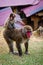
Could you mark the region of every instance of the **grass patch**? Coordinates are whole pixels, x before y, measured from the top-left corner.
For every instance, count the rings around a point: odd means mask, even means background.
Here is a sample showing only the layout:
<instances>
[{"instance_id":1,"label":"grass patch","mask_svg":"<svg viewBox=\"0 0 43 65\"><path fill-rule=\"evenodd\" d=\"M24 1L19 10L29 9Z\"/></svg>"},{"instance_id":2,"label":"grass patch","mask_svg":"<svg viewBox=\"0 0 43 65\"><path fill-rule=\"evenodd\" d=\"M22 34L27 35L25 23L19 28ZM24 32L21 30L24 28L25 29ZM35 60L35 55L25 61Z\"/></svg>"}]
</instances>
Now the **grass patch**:
<instances>
[{"instance_id":1,"label":"grass patch","mask_svg":"<svg viewBox=\"0 0 43 65\"><path fill-rule=\"evenodd\" d=\"M33 43L35 45L29 46L30 55L25 55L23 52L23 56L21 57L20 57L16 55L6 53L0 54L0 65L43 65L43 42L39 42L39 45L36 44L35 42L35 44ZM24 52L24 50L22 51ZM33 46L34 46L34 47L33 48ZM38 47L39 46L39 49Z\"/></svg>"},{"instance_id":2,"label":"grass patch","mask_svg":"<svg viewBox=\"0 0 43 65\"><path fill-rule=\"evenodd\" d=\"M32 37L32 38L29 43L29 47L30 55L25 55L24 52L24 46L22 45L23 54L22 57L17 56L19 55L8 54L8 50L9 50L7 45L4 39L3 40L2 31L0 31L0 65L43 65L43 41L39 41L41 40L39 39L36 38L36 39ZM16 51L16 48L15 49Z\"/></svg>"}]
</instances>

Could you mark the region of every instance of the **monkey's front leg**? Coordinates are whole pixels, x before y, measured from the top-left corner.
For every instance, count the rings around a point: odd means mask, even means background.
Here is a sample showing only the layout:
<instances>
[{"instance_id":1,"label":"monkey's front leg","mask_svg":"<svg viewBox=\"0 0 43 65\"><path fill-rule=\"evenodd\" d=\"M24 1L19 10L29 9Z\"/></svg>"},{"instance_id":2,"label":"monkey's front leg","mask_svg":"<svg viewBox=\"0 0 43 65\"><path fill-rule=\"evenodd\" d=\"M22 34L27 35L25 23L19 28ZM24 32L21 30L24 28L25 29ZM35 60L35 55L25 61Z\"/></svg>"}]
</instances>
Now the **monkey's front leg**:
<instances>
[{"instance_id":1,"label":"monkey's front leg","mask_svg":"<svg viewBox=\"0 0 43 65\"><path fill-rule=\"evenodd\" d=\"M24 43L25 47L25 54L28 54L28 41L27 41Z\"/></svg>"},{"instance_id":2,"label":"monkey's front leg","mask_svg":"<svg viewBox=\"0 0 43 65\"><path fill-rule=\"evenodd\" d=\"M21 45L20 43L16 43L16 46L19 53L19 56L22 56L22 52Z\"/></svg>"}]
</instances>

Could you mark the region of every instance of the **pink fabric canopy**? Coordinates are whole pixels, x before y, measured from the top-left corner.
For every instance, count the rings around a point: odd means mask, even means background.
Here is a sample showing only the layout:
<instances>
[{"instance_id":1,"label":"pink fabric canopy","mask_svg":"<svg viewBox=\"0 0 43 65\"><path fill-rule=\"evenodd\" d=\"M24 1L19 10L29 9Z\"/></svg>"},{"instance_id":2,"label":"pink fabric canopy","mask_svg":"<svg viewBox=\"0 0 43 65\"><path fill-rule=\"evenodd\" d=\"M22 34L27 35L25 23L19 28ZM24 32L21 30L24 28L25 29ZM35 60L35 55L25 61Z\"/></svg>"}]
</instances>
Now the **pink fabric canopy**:
<instances>
[{"instance_id":1,"label":"pink fabric canopy","mask_svg":"<svg viewBox=\"0 0 43 65\"><path fill-rule=\"evenodd\" d=\"M0 7L12 6L16 6L23 5L30 5L28 4L33 5L34 5L38 3L39 3L40 0L22 0L24 1L20 0L0 0Z\"/></svg>"},{"instance_id":2,"label":"pink fabric canopy","mask_svg":"<svg viewBox=\"0 0 43 65\"><path fill-rule=\"evenodd\" d=\"M1 10L0 11L0 26L3 26L6 20L10 14L11 12L12 14L12 11L10 7L6 8L5 8Z\"/></svg>"},{"instance_id":3,"label":"pink fabric canopy","mask_svg":"<svg viewBox=\"0 0 43 65\"><path fill-rule=\"evenodd\" d=\"M36 13L37 12L41 11L42 9L43 11L43 0L41 0L38 4L33 6L27 7L21 10L23 11L24 11L24 12L26 15L28 17Z\"/></svg>"}]
</instances>

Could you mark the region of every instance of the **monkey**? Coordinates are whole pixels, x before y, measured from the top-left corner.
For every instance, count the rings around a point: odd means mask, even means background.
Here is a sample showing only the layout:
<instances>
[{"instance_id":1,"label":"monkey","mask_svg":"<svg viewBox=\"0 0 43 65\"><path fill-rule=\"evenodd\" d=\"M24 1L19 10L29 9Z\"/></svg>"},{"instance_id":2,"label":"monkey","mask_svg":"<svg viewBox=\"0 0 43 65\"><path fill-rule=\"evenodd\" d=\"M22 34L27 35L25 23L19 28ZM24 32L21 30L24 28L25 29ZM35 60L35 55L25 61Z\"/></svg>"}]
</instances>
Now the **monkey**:
<instances>
[{"instance_id":1,"label":"monkey","mask_svg":"<svg viewBox=\"0 0 43 65\"><path fill-rule=\"evenodd\" d=\"M14 25L14 17L16 17L12 15L14 14L10 14L10 18L7 23L5 27L6 27L3 33L4 38L6 41L8 45L10 53L11 51L13 55L14 54L13 43L13 41L16 41L16 45L18 52L19 56L22 56L22 52L21 43L24 43L25 49L25 54L28 54L28 42L30 38L29 36L28 38L27 32L30 32L30 37L32 32L32 27L28 25L22 26L24 27L20 29L16 29Z\"/></svg>"}]
</instances>

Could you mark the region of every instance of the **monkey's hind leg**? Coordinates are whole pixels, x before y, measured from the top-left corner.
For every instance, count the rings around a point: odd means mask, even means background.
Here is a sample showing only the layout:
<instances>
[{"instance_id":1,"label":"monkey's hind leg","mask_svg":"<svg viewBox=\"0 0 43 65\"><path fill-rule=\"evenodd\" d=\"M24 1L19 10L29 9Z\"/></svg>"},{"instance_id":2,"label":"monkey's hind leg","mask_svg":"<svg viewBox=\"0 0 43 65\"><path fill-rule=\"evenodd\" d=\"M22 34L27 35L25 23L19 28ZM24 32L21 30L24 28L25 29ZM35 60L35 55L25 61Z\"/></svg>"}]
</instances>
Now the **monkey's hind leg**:
<instances>
[{"instance_id":1,"label":"monkey's hind leg","mask_svg":"<svg viewBox=\"0 0 43 65\"><path fill-rule=\"evenodd\" d=\"M3 34L4 37L7 43L9 48L9 53L10 51L13 55L14 54L13 45L13 41L7 36L9 35Z\"/></svg>"}]
</instances>

